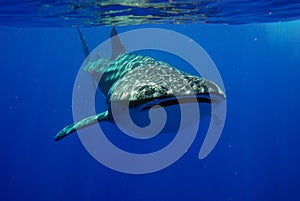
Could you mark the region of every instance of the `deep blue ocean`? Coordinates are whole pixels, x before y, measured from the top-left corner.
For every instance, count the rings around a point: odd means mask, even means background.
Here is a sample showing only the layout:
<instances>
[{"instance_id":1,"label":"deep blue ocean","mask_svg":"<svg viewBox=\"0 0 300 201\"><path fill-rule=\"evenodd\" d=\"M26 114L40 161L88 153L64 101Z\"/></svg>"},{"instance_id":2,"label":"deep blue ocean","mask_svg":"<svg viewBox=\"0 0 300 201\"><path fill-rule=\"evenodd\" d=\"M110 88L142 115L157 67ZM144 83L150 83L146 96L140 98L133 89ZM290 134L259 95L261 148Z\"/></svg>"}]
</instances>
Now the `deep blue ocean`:
<instances>
[{"instance_id":1,"label":"deep blue ocean","mask_svg":"<svg viewBox=\"0 0 300 201\"><path fill-rule=\"evenodd\" d=\"M197 137L188 151L177 162L162 170L147 174L126 174L108 168L97 161L86 151L76 133L59 142L54 141L55 134L65 126L73 122L72 109L72 96L74 81L81 65L85 58L77 31L74 27L0 26L0 56L1 60L0 89L1 93L0 104L1 117L0 130L1 134L0 151L1 164L0 171L0 201L92 201L97 200L160 201L178 200L202 201L300 201L300 138L299 125L300 101L300 21L294 21L259 23L245 23L237 25L226 25L221 23L201 24L153 24L116 26L119 33L140 28L159 28L176 31L193 39L205 49L216 65L222 77L226 91L227 103L227 113L225 125L220 140L212 152L202 160L198 160L198 153L204 137ZM109 37L111 26L81 27L81 29L91 50ZM174 62L168 53L158 58L170 63ZM114 124L102 123L114 134ZM180 69L189 68L180 65Z\"/></svg>"}]
</instances>

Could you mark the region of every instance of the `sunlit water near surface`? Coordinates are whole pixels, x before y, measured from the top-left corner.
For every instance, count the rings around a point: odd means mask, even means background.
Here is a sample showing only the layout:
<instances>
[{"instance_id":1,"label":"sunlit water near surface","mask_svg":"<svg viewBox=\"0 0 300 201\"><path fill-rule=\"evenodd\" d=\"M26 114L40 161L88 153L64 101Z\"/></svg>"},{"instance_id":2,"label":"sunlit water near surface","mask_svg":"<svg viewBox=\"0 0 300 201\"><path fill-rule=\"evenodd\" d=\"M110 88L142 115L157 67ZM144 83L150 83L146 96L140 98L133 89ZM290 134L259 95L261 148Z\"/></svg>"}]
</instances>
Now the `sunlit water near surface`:
<instances>
[{"instance_id":1,"label":"sunlit water near surface","mask_svg":"<svg viewBox=\"0 0 300 201\"><path fill-rule=\"evenodd\" d=\"M299 133L300 93L300 6L298 1L121 1L14 1L0 1L0 89L1 93L0 104L1 117L0 130L0 160L0 200L9 201L99 200L162 201L174 200L205 201L299 201L300 171L300 137ZM205 49L216 64L224 82L228 106L225 126L218 144L208 157L203 160L198 160L198 154L206 132L200 131L189 150L176 162L164 170L144 175L133 175L120 173L103 166L87 153L76 133L59 142L54 141L55 134L62 128L73 121L72 112L72 94L74 81L82 63L85 59L78 34L74 27L80 27L91 50L110 37L111 25L121 25L115 28L121 33L139 28L160 28L176 31L189 37ZM102 123L103 129L110 140L122 149L138 153L161 149L172 140L173 136L163 135L156 139L141 142L126 136L110 123ZM168 63L177 68L191 73L195 73L191 66L181 59L168 53L145 50L140 53ZM97 97L97 111L102 111L106 108L104 96L99 93ZM207 127L210 119L205 119L199 124Z\"/></svg>"},{"instance_id":2,"label":"sunlit water near surface","mask_svg":"<svg viewBox=\"0 0 300 201\"><path fill-rule=\"evenodd\" d=\"M207 23L240 24L287 21L299 19L300 13L300 5L299 1L291 1L277 0L273 1L229 0L178 1L174 0L163 0L165 1L151 0L147 1L129 0L124 1L118 0L88 0L84 1L80 0L70 0L66 1L58 0L53 1L41 0L37 1L33 0L19 1L21 0L11 0L13 1L0 2L0 25L13 26L63 27L82 26L122 25L145 24L160 24Z\"/></svg>"}]
</instances>

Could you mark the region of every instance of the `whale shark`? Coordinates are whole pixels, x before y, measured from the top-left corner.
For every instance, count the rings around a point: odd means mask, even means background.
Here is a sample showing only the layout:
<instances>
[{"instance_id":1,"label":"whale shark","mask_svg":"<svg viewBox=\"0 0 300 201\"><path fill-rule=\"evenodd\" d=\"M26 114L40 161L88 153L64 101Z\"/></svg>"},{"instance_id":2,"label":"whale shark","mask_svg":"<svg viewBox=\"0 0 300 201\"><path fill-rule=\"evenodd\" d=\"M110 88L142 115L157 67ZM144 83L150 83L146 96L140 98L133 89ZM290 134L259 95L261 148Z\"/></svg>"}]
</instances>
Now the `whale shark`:
<instances>
[{"instance_id":1,"label":"whale shark","mask_svg":"<svg viewBox=\"0 0 300 201\"><path fill-rule=\"evenodd\" d=\"M59 131L55 137L55 141L59 141L70 134L78 130L99 122L106 121L115 124L117 118L122 120L122 116L113 115L112 106L116 106L120 108L126 107L137 116L136 121L138 125L143 126L148 124L141 120L146 113L157 106L164 108L170 108L173 106L178 106L192 102L210 104L214 102L219 102L225 99L226 97L222 89L214 82L201 77L190 74L174 67L163 61L159 61L151 57L132 53L127 53L118 35L117 30L113 26L110 36L112 50L111 59L97 58L95 61L89 60L84 68L97 82L97 86L106 97L107 110L101 113L87 117L77 122L70 124ZM78 29L83 48L86 56L88 56L89 52L87 44L80 30Z\"/></svg>"}]
</instances>

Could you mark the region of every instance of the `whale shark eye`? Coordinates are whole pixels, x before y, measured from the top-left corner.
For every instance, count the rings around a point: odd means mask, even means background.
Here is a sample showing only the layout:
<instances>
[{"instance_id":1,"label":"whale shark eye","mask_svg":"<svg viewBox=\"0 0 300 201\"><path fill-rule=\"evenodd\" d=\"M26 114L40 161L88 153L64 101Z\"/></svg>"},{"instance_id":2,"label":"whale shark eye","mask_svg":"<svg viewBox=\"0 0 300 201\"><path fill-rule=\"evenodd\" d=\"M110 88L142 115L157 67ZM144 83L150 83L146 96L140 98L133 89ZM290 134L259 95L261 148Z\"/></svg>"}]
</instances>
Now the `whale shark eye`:
<instances>
[{"instance_id":1,"label":"whale shark eye","mask_svg":"<svg viewBox=\"0 0 300 201\"><path fill-rule=\"evenodd\" d=\"M167 90L169 89L163 86L159 87L165 92L169 91Z\"/></svg>"},{"instance_id":2,"label":"whale shark eye","mask_svg":"<svg viewBox=\"0 0 300 201\"><path fill-rule=\"evenodd\" d=\"M138 89L139 92L144 92L149 90L150 89L154 89L152 87L148 85L145 85Z\"/></svg>"},{"instance_id":3,"label":"whale shark eye","mask_svg":"<svg viewBox=\"0 0 300 201\"><path fill-rule=\"evenodd\" d=\"M156 91L156 90L153 86L145 85L138 89L138 93L140 98L147 98L153 96L153 95Z\"/></svg>"},{"instance_id":4,"label":"whale shark eye","mask_svg":"<svg viewBox=\"0 0 300 201\"><path fill-rule=\"evenodd\" d=\"M155 92L154 88L151 88L147 90L146 89L145 94L146 96L150 96L154 94Z\"/></svg>"}]
</instances>

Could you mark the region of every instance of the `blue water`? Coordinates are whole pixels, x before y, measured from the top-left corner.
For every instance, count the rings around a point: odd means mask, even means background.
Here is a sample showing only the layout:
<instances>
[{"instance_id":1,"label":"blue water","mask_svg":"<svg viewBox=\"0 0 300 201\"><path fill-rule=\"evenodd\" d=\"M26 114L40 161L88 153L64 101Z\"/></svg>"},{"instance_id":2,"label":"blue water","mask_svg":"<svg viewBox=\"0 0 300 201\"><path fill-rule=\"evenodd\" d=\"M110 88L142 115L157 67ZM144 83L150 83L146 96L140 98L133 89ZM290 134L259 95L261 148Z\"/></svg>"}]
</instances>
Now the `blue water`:
<instances>
[{"instance_id":1,"label":"blue water","mask_svg":"<svg viewBox=\"0 0 300 201\"><path fill-rule=\"evenodd\" d=\"M84 58L78 35L75 28L0 27L0 38L1 72L0 87L1 95L0 104L1 118L0 129L1 135L0 200L6 201L101 200L164 200L186 200L205 201L226 200L247 201L278 200L295 201L300 200L300 150L299 146L300 138L299 132L300 94L300 21L277 23L262 23L238 25L206 24L166 25L144 25L116 27L120 33L138 28L152 27L173 30L186 35L201 45L209 54L215 63L223 79L226 90L227 102L227 114L225 126L218 144L209 156L203 160L198 160L198 153L204 137L197 137L188 152L174 164L163 170L148 174L134 175L117 172L100 164L85 150L76 134L58 142L53 141L55 134L64 126L72 122L72 91L75 78ZM108 38L111 27L82 28L91 50ZM164 62L173 62L167 53ZM105 123L106 127L114 129L112 124Z\"/></svg>"}]
</instances>

